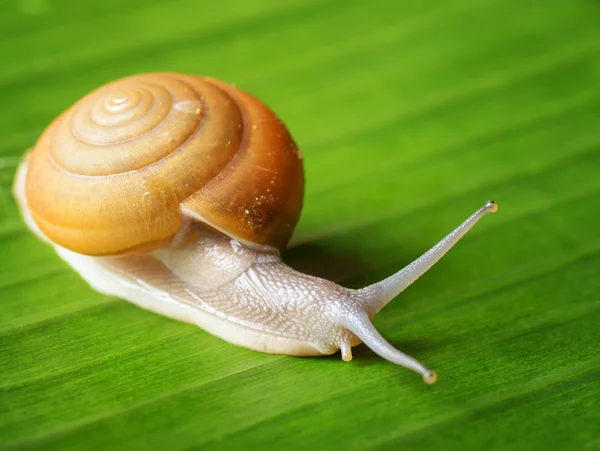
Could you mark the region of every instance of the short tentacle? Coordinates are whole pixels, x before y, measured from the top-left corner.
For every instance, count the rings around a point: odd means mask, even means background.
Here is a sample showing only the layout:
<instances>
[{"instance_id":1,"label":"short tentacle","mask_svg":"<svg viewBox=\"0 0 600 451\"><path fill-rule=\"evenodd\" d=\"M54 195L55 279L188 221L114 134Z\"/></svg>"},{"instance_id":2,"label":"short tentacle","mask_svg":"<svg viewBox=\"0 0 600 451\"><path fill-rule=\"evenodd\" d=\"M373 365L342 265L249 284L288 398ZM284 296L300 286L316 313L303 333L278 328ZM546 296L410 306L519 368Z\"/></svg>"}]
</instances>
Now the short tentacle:
<instances>
[{"instance_id":1,"label":"short tentacle","mask_svg":"<svg viewBox=\"0 0 600 451\"><path fill-rule=\"evenodd\" d=\"M351 342L348 340L340 344L340 349L342 357L342 360L347 361L345 362L351 361L353 357L352 354L351 346Z\"/></svg>"}]
</instances>

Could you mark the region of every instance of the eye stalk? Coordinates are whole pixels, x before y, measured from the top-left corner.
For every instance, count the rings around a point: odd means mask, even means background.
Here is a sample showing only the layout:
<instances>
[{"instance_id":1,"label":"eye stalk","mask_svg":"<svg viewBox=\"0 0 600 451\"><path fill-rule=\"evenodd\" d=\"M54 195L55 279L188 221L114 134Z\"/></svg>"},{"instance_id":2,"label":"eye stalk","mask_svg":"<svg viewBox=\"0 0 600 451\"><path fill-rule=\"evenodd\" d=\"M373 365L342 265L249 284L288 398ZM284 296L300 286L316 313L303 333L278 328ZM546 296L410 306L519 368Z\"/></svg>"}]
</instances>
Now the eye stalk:
<instances>
[{"instance_id":1,"label":"eye stalk","mask_svg":"<svg viewBox=\"0 0 600 451\"><path fill-rule=\"evenodd\" d=\"M345 311L340 318L342 325L359 337L371 350L385 359L419 373L427 384L433 384L437 379L437 374L409 356L396 349L383 338L369 320L394 298L408 287L427 271L449 251L485 214L497 212L498 208L496 203L490 200L427 252L406 267L382 281L356 291L356 298L360 300L364 312Z\"/></svg>"},{"instance_id":2,"label":"eye stalk","mask_svg":"<svg viewBox=\"0 0 600 451\"><path fill-rule=\"evenodd\" d=\"M378 312L394 298L420 277L436 263L487 213L495 213L498 209L497 204L492 200L490 200L428 251L403 269L382 281L359 290L359 294L364 297L364 304L367 308L369 313L373 315Z\"/></svg>"}]
</instances>

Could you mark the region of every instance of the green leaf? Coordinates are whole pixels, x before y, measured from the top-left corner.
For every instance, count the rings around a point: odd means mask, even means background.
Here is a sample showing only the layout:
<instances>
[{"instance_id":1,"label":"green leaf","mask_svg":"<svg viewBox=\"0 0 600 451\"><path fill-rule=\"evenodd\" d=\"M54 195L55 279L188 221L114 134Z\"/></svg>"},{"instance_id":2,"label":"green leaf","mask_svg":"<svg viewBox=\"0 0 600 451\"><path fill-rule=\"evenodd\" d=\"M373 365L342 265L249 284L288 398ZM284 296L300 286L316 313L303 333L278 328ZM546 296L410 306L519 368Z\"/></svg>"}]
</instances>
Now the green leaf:
<instances>
[{"instance_id":1,"label":"green leaf","mask_svg":"<svg viewBox=\"0 0 600 451\"><path fill-rule=\"evenodd\" d=\"M0 136L0 442L5 449L300 449L600 449L600 122L600 3L590 0L527 2L521 0L389 1L294 0L148 1L19 0L0 4ZM286 261L294 267L355 287L375 282L415 259L490 197L499 202L499 213L488 217L424 277L381 312L374 324L391 342L438 371L439 383L428 387L413 373L388 363L361 345L350 364L339 357L301 358L262 354L230 345L197 328L149 313L121 300L95 293L47 246L31 235L21 222L9 188L22 154L60 112L101 83L133 73L164 70L211 75L234 83L265 101L285 120L303 151L307 178L305 208Z\"/></svg>"}]
</instances>

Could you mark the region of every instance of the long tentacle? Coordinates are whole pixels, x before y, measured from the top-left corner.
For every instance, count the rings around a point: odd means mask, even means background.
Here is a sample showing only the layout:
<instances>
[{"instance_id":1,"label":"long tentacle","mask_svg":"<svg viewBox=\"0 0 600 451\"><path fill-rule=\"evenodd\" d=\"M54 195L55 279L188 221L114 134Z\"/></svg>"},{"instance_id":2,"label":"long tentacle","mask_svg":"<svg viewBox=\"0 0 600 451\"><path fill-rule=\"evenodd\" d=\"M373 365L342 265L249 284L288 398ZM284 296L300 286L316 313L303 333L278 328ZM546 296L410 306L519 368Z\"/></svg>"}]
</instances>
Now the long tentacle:
<instances>
[{"instance_id":1,"label":"long tentacle","mask_svg":"<svg viewBox=\"0 0 600 451\"><path fill-rule=\"evenodd\" d=\"M376 313L388 303L427 271L447 252L488 212L496 212L498 207L494 201L488 201L484 206L479 209L454 230L423 255L401 270L386 279L357 291L357 295L362 299L366 309L372 315Z\"/></svg>"},{"instance_id":2,"label":"long tentacle","mask_svg":"<svg viewBox=\"0 0 600 451\"><path fill-rule=\"evenodd\" d=\"M428 384L433 384L437 379L437 374L433 371L427 368L418 361L402 352L391 345L376 329L365 312L352 310L351 312L347 312L341 320L343 326L360 338L371 350L383 358L391 362L405 367L422 375L424 381Z\"/></svg>"}]
</instances>

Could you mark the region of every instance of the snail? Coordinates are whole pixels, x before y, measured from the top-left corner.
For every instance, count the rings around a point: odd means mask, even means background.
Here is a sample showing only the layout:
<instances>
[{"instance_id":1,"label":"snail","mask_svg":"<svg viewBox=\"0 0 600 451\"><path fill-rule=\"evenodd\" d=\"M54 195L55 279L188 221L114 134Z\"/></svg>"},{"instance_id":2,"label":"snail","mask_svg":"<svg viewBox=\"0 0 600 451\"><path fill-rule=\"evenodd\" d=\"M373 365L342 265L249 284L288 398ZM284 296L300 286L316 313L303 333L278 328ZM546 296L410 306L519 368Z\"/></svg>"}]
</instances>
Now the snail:
<instances>
[{"instance_id":1,"label":"snail","mask_svg":"<svg viewBox=\"0 0 600 451\"><path fill-rule=\"evenodd\" d=\"M170 73L153 73L127 77L102 86L81 99L52 122L24 158L16 174L13 190L27 228L52 245L58 254L97 291L127 300L141 307L178 320L189 322L228 342L262 352L300 356L329 355L341 350L342 360L352 360L351 348L363 342L380 357L419 373L428 384L436 381L436 373L389 344L370 322L381 309L438 261L484 214L498 210L495 202L489 201L431 249L401 271L377 283L358 290L345 288L325 279L302 274L283 263L280 254L290 239L302 209L304 185L302 156L285 125L267 106L246 92L213 78Z\"/></svg>"}]
</instances>

